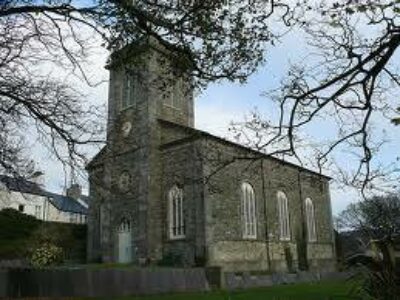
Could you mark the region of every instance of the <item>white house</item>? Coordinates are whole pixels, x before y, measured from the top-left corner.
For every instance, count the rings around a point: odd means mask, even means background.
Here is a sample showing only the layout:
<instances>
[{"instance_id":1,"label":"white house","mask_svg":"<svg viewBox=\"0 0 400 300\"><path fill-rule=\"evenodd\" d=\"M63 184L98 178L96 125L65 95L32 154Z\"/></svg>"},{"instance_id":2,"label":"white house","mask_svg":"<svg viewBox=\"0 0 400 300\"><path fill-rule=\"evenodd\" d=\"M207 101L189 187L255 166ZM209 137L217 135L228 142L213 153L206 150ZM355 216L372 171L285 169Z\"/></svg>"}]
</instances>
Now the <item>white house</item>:
<instances>
[{"instance_id":1,"label":"white house","mask_svg":"<svg viewBox=\"0 0 400 300\"><path fill-rule=\"evenodd\" d=\"M35 216L38 219L48 221L83 224L87 222L88 197L81 194L81 189L79 185L73 184L67 191L67 196L46 191L38 179L32 181L21 178L12 177L4 175L0 175L0 210L7 208L12 208L29 215Z\"/></svg>"}]
</instances>

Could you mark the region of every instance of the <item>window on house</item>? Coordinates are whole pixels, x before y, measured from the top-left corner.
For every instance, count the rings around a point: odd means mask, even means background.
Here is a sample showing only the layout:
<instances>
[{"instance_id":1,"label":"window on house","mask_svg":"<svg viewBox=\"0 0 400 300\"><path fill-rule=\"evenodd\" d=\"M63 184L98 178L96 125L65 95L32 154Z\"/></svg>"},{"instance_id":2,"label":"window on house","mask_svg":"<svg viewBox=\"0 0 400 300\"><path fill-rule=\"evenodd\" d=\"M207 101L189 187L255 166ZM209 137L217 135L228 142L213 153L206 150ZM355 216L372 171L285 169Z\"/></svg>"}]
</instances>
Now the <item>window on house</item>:
<instances>
[{"instance_id":1,"label":"window on house","mask_svg":"<svg viewBox=\"0 0 400 300\"><path fill-rule=\"evenodd\" d=\"M256 211L255 196L254 191L251 185L247 183L243 183L241 189L242 196L243 218L243 238L249 238L254 239L257 237L256 230L257 232L256 217Z\"/></svg>"},{"instance_id":2,"label":"window on house","mask_svg":"<svg viewBox=\"0 0 400 300\"><path fill-rule=\"evenodd\" d=\"M124 109L133 106L136 102L136 91L137 87L136 80L135 81L136 76L132 74L128 73L125 76L122 98L121 109Z\"/></svg>"},{"instance_id":3,"label":"window on house","mask_svg":"<svg viewBox=\"0 0 400 300\"><path fill-rule=\"evenodd\" d=\"M70 212L69 215L69 222L72 223L77 223L77 214Z\"/></svg>"},{"instance_id":4,"label":"window on house","mask_svg":"<svg viewBox=\"0 0 400 300\"><path fill-rule=\"evenodd\" d=\"M41 207L40 205L36 205L35 208L35 216L37 219L41 219L42 215L41 217Z\"/></svg>"},{"instance_id":5,"label":"window on house","mask_svg":"<svg viewBox=\"0 0 400 300\"><path fill-rule=\"evenodd\" d=\"M288 200L286 196L283 192L279 191L278 191L277 195L278 207L279 219L280 235L280 239L283 240L290 240L290 226L289 215L288 204Z\"/></svg>"},{"instance_id":6,"label":"window on house","mask_svg":"<svg viewBox=\"0 0 400 300\"><path fill-rule=\"evenodd\" d=\"M171 239L177 239L185 237L185 226L183 202L183 190L178 188L179 187L175 186L170 189L168 194L169 214L168 219L169 217L169 234Z\"/></svg>"},{"instance_id":7,"label":"window on house","mask_svg":"<svg viewBox=\"0 0 400 300\"><path fill-rule=\"evenodd\" d=\"M315 242L316 240L316 234L315 217L314 206L312 200L309 198L308 197L305 201L306 219L307 231L308 241L311 242Z\"/></svg>"},{"instance_id":8,"label":"window on house","mask_svg":"<svg viewBox=\"0 0 400 300\"><path fill-rule=\"evenodd\" d=\"M18 204L18 209L20 212L24 212L25 206L21 204L19 206Z\"/></svg>"}]
</instances>

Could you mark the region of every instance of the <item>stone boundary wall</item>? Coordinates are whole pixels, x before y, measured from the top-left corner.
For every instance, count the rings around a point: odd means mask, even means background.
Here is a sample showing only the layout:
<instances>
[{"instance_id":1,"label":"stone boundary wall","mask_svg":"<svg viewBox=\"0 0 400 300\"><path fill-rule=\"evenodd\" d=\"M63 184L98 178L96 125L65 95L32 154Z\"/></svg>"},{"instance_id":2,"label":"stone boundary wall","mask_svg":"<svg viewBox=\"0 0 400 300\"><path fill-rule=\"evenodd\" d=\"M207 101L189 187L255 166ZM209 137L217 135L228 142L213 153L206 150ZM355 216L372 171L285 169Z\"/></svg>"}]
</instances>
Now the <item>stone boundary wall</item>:
<instances>
[{"instance_id":1,"label":"stone boundary wall","mask_svg":"<svg viewBox=\"0 0 400 300\"><path fill-rule=\"evenodd\" d=\"M100 270L80 269L71 270L65 269L43 270L16 269L4 270L0 270L0 298L5 297L15 298L16 297L106 297L136 295L204 291L209 291L209 286L206 277L205 269L200 268L186 269L143 269L129 270L107 269Z\"/></svg>"},{"instance_id":2,"label":"stone boundary wall","mask_svg":"<svg viewBox=\"0 0 400 300\"><path fill-rule=\"evenodd\" d=\"M231 272L222 274L222 286L226 289L241 289L261 287L266 287L276 285L317 282L325 280L342 280L347 279L353 275L351 273L341 272L312 273L310 272L286 273L262 274L253 274L250 272Z\"/></svg>"},{"instance_id":3,"label":"stone boundary wall","mask_svg":"<svg viewBox=\"0 0 400 300\"><path fill-rule=\"evenodd\" d=\"M338 280L348 278L352 274L335 272L331 273L317 273L303 272L295 273L255 274L251 272L221 272L220 268L192 268L188 269L166 268L149 269L144 268L132 269L103 269L99 270L87 269L60 269L46 270L18 269L0 270L0 298L33 297L108 297L187 292L205 292L217 288L221 288L230 290L273 286L271 285L316 282L323 280Z\"/></svg>"}]
</instances>

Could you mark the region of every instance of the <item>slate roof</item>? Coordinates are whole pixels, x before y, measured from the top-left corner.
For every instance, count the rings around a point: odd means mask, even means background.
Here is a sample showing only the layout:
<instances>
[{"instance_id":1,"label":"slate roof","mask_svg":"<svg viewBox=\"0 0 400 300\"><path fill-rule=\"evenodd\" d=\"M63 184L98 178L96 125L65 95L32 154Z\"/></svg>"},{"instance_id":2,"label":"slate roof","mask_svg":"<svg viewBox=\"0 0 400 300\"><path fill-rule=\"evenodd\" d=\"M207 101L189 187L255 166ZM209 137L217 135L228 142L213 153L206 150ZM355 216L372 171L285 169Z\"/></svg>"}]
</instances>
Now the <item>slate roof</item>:
<instances>
[{"instance_id":1,"label":"slate roof","mask_svg":"<svg viewBox=\"0 0 400 300\"><path fill-rule=\"evenodd\" d=\"M27 180L21 177L22 178L8 176L4 175L0 175L0 182L4 184L7 188L8 189L12 191L17 191L23 193L38 195L45 196L47 195L47 192L43 189L37 183L30 181Z\"/></svg>"},{"instance_id":2,"label":"slate roof","mask_svg":"<svg viewBox=\"0 0 400 300\"><path fill-rule=\"evenodd\" d=\"M312 174L331 180L332 178L326 175L287 161L278 158L253 149L237 143L228 140L214 135L209 133L195 128L182 125L169 121L160 118L156 120L163 125L175 127L185 131L189 133L189 136L161 145L160 148L162 149L181 144L187 143L199 138L204 137L210 138L220 143L223 143L231 146L249 151L257 155L260 155L265 158L270 159L297 169ZM101 164L103 158L106 154L107 148L107 144L98 152L86 166L86 170L90 169L99 163Z\"/></svg>"},{"instance_id":3,"label":"slate roof","mask_svg":"<svg viewBox=\"0 0 400 300\"><path fill-rule=\"evenodd\" d=\"M161 124L165 125L179 128L189 133L190 136L167 143L160 146L161 149L167 148L173 146L185 143L190 142L198 138L204 137L212 139L220 143L226 144L231 146L245 150L261 156L265 158L270 159L306 172L331 180L332 178L319 172L314 171L296 164L278 158L264 153L234 142L228 140L201 130L194 128L185 126L169 121L161 119L157 119Z\"/></svg>"},{"instance_id":4,"label":"slate roof","mask_svg":"<svg viewBox=\"0 0 400 300\"><path fill-rule=\"evenodd\" d=\"M69 212L84 214L88 214L88 210L84 206L74 199L70 197L65 196L54 193L48 193L48 196L50 201L57 209L62 211Z\"/></svg>"},{"instance_id":5,"label":"slate roof","mask_svg":"<svg viewBox=\"0 0 400 300\"><path fill-rule=\"evenodd\" d=\"M3 183L8 190L14 191L26 194L30 194L42 196L48 198L49 200L58 210L66 212L78 213L87 215L89 210L76 200L70 197L63 195L47 191L38 184L34 182L27 180L24 178L12 177L4 175L0 175L0 183ZM88 203L90 198L86 196L81 196L82 200Z\"/></svg>"}]
</instances>

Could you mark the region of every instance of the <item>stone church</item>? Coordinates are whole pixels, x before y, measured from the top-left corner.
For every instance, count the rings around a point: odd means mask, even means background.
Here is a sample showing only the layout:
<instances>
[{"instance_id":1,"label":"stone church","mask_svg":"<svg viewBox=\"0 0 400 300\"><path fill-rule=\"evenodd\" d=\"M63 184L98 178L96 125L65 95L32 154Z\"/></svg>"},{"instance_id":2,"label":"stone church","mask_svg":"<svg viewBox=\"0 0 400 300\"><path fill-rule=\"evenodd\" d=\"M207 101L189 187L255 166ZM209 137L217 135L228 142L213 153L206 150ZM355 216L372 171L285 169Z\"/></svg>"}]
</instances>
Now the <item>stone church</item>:
<instances>
[{"instance_id":1,"label":"stone church","mask_svg":"<svg viewBox=\"0 0 400 300\"><path fill-rule=\"evenodd\" d=\"M194 107L192 81L183 68L183 60L153 42L143 41L112 54L107 67L110 72L108 112L107 144L88 165L91 203L89 210L88 231L88 260L95 262L116 262L142 265L153 264L177 266L218 266L228 271L264 270L268 271L331 270L335 268L335 251L328 177L253 150L194 128Z\"/></svg>"}]
</instances>

